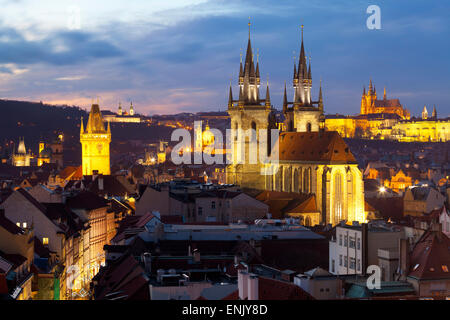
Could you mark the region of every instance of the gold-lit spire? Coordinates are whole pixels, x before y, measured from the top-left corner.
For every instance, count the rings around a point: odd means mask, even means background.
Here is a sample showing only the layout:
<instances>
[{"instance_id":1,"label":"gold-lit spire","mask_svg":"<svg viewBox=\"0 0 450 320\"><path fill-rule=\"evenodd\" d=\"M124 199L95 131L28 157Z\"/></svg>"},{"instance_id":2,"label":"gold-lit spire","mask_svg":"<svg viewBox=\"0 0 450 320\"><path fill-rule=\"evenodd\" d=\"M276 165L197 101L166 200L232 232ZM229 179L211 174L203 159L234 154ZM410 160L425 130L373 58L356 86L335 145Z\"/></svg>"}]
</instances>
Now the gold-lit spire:
<instances>
[{"instance_id":1,"label":"gold-lit spire","mask_svg":"<svg viewBox=\"0 0 450 320\"><path fill-rule=\"evenodd\" d=\"M84 132L84 128L83 117L81 117L80 133L81 134L85 133Z\"/></svg>"}]
</instances>

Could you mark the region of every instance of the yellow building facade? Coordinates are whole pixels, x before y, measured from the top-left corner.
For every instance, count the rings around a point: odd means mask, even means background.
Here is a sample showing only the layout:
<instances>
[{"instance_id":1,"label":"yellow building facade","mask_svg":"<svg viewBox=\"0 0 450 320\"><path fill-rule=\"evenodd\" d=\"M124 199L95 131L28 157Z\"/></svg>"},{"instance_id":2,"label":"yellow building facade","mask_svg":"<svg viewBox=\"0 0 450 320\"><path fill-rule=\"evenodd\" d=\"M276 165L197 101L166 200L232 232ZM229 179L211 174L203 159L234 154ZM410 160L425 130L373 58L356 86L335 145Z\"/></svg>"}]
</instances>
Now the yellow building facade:
<instances>
[{"instance_id":1,"label":"yellow building facade","mask_svg":"<svg viewBox=\"0 0 450 320\"><path fill-rule=\"evenodd\" d=\"M83 120L81 121L80 136L80 142L82 145L82 169L83 175L92 175L95 170L98 174L109 175L110 173L110 153L111 131L109 121L106 130L105 128L99 106L98 104L93 104L91 108L87 125L85 130L84 127Z\"/></svg>"},{"instance_id":2,"label":"yellow building facade","mask_svg":"<svg viewBox=\"0 0 450 320\"><path fill-rule=\"evenodd\" d=\"M367 94L364 88L361 100L361 112L358 116L330 115L326 116L325 123L325 128L330 131L338 131L342 137L349 138L366 138L386 140L395 140L405 142L445 142L450 140L450 119L438 119L435 106L430 118L428 112L426 106L424 107L421 118L411 118L409 111L401 105L398 99L387 99L385 89L383 99L378 101L376 91L371 82Z\"/></svg>"}]
</instances>

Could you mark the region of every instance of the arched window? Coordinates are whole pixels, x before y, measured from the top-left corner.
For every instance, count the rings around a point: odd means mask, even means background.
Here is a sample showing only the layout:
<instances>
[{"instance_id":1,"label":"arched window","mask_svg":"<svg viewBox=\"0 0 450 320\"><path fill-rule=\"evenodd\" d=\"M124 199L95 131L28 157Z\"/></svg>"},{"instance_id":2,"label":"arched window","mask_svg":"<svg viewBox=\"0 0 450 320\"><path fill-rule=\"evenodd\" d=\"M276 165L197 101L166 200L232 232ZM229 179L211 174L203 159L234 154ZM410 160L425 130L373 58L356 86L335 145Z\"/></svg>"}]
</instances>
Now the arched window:
<instances>
[{"instance_id":1,"label":"arched window","mask_svg":"<svg viewBox=\"0 0 450 320\"><path fill-rule=\"evenodd\" d=\"M307 125L307 132L311 132L312 131L312 127L311 123L308 122Z\"/></svg>"},{"instance_id":2,"label":"arched window","mask_svg":"<svg viewBox=\"0 0 450 320\"><path fill-rule=\"evenodd\" d=\"M311 222L311 217L309 216L307 216L305 220L305 226L309 227L309 225L310 227L312 223Z\"/></svg>"},{"instance_id":3,"label":"arched window","mask_svg":"<svg viewBox=\"0 0 450 320\"><path fill-rule=\"evenodd\" d=\"M300 186L299 187L300 180L299 175L299 171L296 167L294 170L293 177L293 192L297 192L301 191L299 190Z\"/></svg>"},{"instance_id":4,"label":"arched window","mask_svg":"<svg viewBox=\"0 0 450 320\"><path fill-rule=\"evenodd\" d=\"M335 174L334 181L334 224L336 224L345 219L344 215L343 214L343 193L342 174L339 172Z\"/></svg>"}]
</instances>

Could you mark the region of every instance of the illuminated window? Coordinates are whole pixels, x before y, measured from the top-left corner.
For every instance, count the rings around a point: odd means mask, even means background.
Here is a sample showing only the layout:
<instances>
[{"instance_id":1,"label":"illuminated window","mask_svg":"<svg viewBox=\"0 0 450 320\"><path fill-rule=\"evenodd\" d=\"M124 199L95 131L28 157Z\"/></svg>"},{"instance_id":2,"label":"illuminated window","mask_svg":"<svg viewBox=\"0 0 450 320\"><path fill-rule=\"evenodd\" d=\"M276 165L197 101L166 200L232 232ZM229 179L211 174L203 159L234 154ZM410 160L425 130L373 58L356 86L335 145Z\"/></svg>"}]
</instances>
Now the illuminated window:
<instances>
[{"instance_id":1,"label":"illuminated window","mask_svg":"<svg viewBox=\"0 0 450 320\"><path fill-rule=\"evenodd\" d=\"M16 224L19 228L20 226L20 222L17 222Z\"/></svg>"},{"instance_id":2,"label":"illuminated window","mask_svg":"<svg viewBox=\"0 0 450 320\"><path fill-rule=\"evenodd\" d=\"M24 227L22 228L27 228L27 223L25 222L23 222L22 226Z\"/></svg>"},{"instance_id":3,"label":"illuminated window","mask_svg":"<svg viewBox=\"0 0 450 320\"><path fill-rule=\"evenodd\" d=\"M419 266L419 264L416 264L413 269L414 272Z\"/></svg>"},{"instance_id":4,"label":"illuminated window","mask_svg":"<svg viewBox=\"0 0 450 320\"><path fill-rule=\"evenodd\" d=\"M48 245L49 239L44 237L42 241L43 245Z\"/></svg>"},{"instance_id":5,"label":"illuminated window","mask_svg":"<svg viewBox=\"0 0 450 320\"><path fill-rule=\"evenodd\" d=\"M441 266L443 271L446 272L450 272L448 270L448 266L447 265L443 265Z\"/></svg>"}]
</instances>

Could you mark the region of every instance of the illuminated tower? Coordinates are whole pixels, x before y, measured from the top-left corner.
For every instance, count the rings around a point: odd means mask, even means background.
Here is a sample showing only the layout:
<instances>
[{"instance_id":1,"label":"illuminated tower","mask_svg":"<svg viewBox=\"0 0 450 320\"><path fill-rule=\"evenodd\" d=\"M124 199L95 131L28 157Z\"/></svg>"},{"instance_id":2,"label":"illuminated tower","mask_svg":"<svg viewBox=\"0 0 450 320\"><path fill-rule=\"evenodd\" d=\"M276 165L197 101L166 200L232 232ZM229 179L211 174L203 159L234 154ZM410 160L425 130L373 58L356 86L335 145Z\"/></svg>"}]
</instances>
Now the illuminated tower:
<instances>
[{"instance_id":1,"label":"illuminated tower","mask_svg":"<svg viewBox=\"0 0 450 320\"><path fill-rule=\"evenodd\" d=\"M20 138L22 139L19 139L19 143L18 148L16 153L14 149L14 151L12 157L12 162L13 166L19 166L17 167L24 166L30 166L31 153L27 151L25 145L24 138Z\"/></svg>"},{"instance_id":2,"label":"illuminated tower","mask_svg":"<svg viewBox=\"0 0 450 320\"><path fill-rule=\"evenodd\" d=\"M103 121L99 106L98 104L92 104L86 129L84 129L83 119L81 120L80 135L80 141L82 145L82 169L83 175L92 175L93 171L98 171L99 174L108 175L110 174L110 150L111 134L109 121L106 130Z\"/></svg>"},{"instance_id":3,"label":"illuminated tower","mask_svg":"<svg viewBox=\"0 0 450 320\"><path fill-rule=\"evenodd\" d=\"M123 110L120 102L119 101L119 106L117 114L120 116L124 115L123 114Z\"/></svg>"},{"instance_id":4,"label":"illuminated tower","mask_svg":"<svg viewBox=\"0 0 450 320\"><path fill-rule=\"evenodd\" d=\"M251 136L241 137L241 139L235 136L231 147L233 148L231 163L227 168L227 183L245 185L252 188L261 189L264 185L264 176L260 175L261 169L261 164L259 160L262 156L267 156L269 152L270 138L270 130L266 131L268 129L274 128L275 124L272 106L270 102L269 87L267 84L266 93L266 99L261 99L259 92L260 84L260 73L258 55L256 61L254 61L250 33L250 22L249 25L249 36L244 63L241 56L238 85L239 85L239 98L234 101L231 84L229 91L228 112L231 122L231 128L237 135L237 130L254 130ZM259 154L263 148L259 149L260 139L260 129L268 134L266 151L264 149L264 155Z\"/></svg>"},{"instance_id":5,"label":"illuminated tower","mask_svg":"<svg viewBox=\"0 0 450 320\"><path fill-rule=\"evenodd\" d=\"M303 37L303 24L301 27L301 46L298 67L294 64L293 82L294 96L292 102L288 102L286 88L286 84L285 87L283 101L283 113L285 117L285 126L288 132L318 132L321 128L321 123L323 116L323 105L322 90L320 86L320 95L318 101L313 101L311 95L312 82L311 59L307 60L305 52Z\"/></svg>"},{"instance_id":6,"label":"illuminated tower","mask_svg":"<svg viewBox=\"0 0 450 320\"><path fill-rule=\"evenodd\" d=\"M134 114L134 110L132 102L131 102L129 114L131 116L135 115Z\"/></svg>"}]
</instances>

